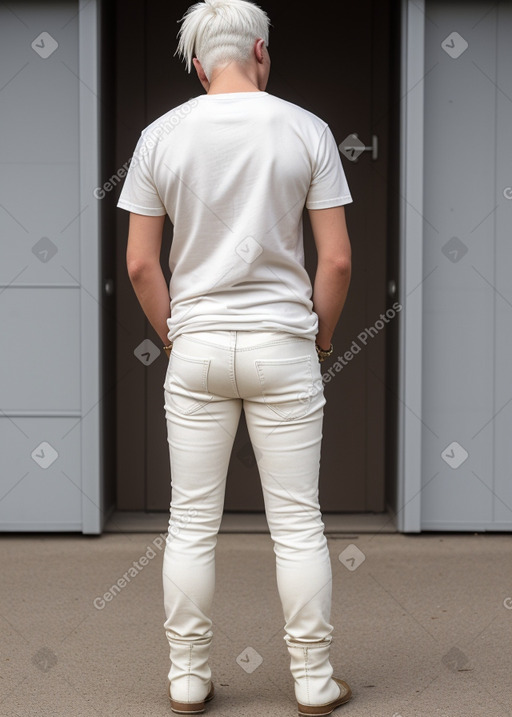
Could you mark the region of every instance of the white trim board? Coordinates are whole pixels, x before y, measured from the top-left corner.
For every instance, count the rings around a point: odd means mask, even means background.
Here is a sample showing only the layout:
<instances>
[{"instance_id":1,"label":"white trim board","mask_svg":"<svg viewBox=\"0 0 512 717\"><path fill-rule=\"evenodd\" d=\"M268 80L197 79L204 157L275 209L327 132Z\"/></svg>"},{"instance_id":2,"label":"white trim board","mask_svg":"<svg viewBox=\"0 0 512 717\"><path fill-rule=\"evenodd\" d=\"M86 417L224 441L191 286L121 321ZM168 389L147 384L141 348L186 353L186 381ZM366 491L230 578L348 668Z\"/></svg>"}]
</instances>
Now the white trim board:
<instances>
[{"instance_id":1,"label":"white trim board","mask_svg":"<svg viewBox=\"0 0 512 717\"><path fill-rule=\"evenodd\" d=\"M400 532L419 532L421 528L420 500L421 496L422 398L422 307L423 253L423 96L425 9L423 0L402 0L401 34L400 121L400 209L399 227L400 259L399 300L404 309L400 313L399 352L399 391L397 504L396 509L397 527Z\"/></svg>"},{"instance_id":2,"label":"white trim board","mask_svg":"<svg viewBox=\"0 0 512 717\"><path fill-rule=\"evenodd\" d=\"M93 194L94 188L99 185L100 164L99 81L99 17L97 0L80 0L78 13L79 53L79 112L80 120L79 135L80 191L80 302L81 324L80 368L82 417L80 421L81 441L81 455L82 529L84 533L99 534L103 526L103 477L100 452L103 429L101 422L101 372L100 335L101 290L99 205Z\"/></svg>"}]
</instances>

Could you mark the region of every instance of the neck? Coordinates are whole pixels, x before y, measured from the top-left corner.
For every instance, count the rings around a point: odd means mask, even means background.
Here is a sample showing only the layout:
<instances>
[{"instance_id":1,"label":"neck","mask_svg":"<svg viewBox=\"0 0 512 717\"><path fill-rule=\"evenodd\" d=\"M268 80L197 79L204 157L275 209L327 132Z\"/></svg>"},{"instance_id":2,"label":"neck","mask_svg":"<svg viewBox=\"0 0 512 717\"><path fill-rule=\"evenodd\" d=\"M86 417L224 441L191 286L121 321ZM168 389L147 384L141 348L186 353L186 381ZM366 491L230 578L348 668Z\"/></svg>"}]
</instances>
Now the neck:
<instances>
[{"instance_id":1,"label":"neck","mask_svg":"<svg viewBox=\"0 0 512 717\"><path fill-rule=\"evenodd\" d=\"M212 77L209 85L208 94L214 94L240 92L257 92L262 91L263 87L260 87L256 73L251 72L251 70L243 68L233 63L223 67L215 68L212 73Z\"/></svg>"}]
</instances>

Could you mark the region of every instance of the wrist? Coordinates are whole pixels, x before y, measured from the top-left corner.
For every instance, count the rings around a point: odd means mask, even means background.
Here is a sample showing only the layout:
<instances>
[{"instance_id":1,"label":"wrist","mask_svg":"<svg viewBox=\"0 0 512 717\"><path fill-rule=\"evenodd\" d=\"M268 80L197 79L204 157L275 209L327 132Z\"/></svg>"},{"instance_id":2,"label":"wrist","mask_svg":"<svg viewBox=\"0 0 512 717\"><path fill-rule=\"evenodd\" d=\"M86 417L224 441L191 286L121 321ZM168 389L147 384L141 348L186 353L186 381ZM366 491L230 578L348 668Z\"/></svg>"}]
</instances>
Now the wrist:
<instances>
[{"instance_id":1,"label":"wrist","mask_svg":"<svg viewBox=\"0 0 512 717\"><path fill-rule=\"evenodd\" d=\"M315 344L324 350L328 350L332 342L332 333L328 331L327 332L319 330L315 338Z\"/></svg>"}]
</instances>

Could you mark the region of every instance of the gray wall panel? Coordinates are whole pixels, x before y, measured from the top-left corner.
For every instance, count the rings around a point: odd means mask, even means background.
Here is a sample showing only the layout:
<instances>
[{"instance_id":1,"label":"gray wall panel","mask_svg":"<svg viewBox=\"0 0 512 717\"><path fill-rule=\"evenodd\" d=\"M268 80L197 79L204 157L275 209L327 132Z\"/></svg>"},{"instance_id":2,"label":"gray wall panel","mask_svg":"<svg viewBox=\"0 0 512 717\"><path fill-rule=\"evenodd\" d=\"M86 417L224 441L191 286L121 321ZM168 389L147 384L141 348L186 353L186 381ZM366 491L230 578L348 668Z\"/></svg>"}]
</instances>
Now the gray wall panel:
<instances>
[{"instance_id":1,"label":"gray wall panel","mask_svg":"<svg viewBox=\"0 0 512 717\"><path fill-rule=\"evenodd\" d=\"M490 9L482 2L463 4L432 1L426 3L427 16L425 54L425 145L423 328L423 378L422 529L500 529L495 523L497 502L495 487L495 390L500 379L503 389L507 380L503 371L499 378L495 372L496 344L496 275L497 205L501 200L496 191L497 157L510 135L512 124L497 137L498 105L497 29L500 13L511 12L501 6ZM512 268L512 257L503 255L504 267ZM510 57L506 69L510 75Z\"/></svg>"},{"instance_id":2,"label":"gray wall panel","mask_svg":"<svg viewBox=\"0 0 512 717\"><path fill-rule=\"evenodd\" d=\"M5 530L81 530L92 533L101 531L101 468L99 458L101 399L99 394L101 290L98 254L99 232L97 204L92 191L98 184L97 157L100 151L97 130L98 95L96 54L96 2L84 1L0 4L0 125L0 310L2 370L0 374L0 448L3 460L0 475L0 529Z\"/></svg>"},{"instance_id":3,"label":"gray wall panel","mask_svg":"<svg viewBox=\"0 0 512 717\"><path fill-rule=\"evenodd\" d=\"M2 361L3 369L0 375L0 393L3 411L80 411L80 359L79 348L80 324L78 320L79 312L79 291L75 289L53 289L9 288L0 295L0 324L2 328L2 340L5 347Z\"/></svg>"},{"instance_id":4,"label":"gray wall panel","mask_svg":"<svg viewBox=\"0 0 512 717\"><path fill-rule=\"evenodd\" d=\"M0 286L13 285L17 286L30 284L63 285L75 284L79 273L79 220L80 208L78 200L79 182L77 163L67 165L18 163L0 165L0 201L7 211L0 211L0 231L2 246L2 260L0 264Z\"/></svg>"},{"instance_id":5,"label":"gray wall panel","mask_svg":"<svg viewBox=\"0 0 512 717\"><path fill-rule=\"evenodd\" d=\"M0 524L3 530L79 530L81 526L81 507L82 501L80 471L80 433L78 419L50 418L12 418L0 417L0 449L2 457L2 474L0 504Z\"/></svg>"},{"instance_id":6,"label":"gray wall panel","mask_svg":"<svg viewBox=\"0 0 512 717\"><path fill-rule=\"evenodd\" d=\"M78 124L72 121L77 112L78 92L78 55L76 2L61 3L14 3L10 9L3 5L1 10L2 42L0 73L1 100L0 107L0 120L2 127L2 162L65 162L78 159ZM57 47L46 59L31 47L35 39L43 54L53 47L53 41L57 43ZM53 40L46 37L40 38L41 33L48 33Z\"/></svg>"}]
</instances>

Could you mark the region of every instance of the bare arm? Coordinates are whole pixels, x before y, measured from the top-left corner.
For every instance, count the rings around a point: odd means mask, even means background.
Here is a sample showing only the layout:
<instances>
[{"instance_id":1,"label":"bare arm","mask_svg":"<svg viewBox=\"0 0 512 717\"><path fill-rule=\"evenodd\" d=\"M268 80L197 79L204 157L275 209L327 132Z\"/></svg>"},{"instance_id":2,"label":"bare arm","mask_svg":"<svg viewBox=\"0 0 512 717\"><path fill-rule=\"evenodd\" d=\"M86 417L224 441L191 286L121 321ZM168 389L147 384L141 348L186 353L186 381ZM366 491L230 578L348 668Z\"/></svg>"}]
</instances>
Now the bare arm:
<instances>
[{"instance_id":1,"label":"bare arm","mask_svg":"<svg viewBox=\"0 0 512 717\"><path fill-rule=\"evenodd\" d=\"M146 216L130 213L129 231L126 258L128 274L134 290L143 311L164 345L168 343L167 335L168 331L167 320L170 316L170 302L168 286L160 264L160 254L165 216Z\"/></svg>"},{"instance_id":2,"label":"bare arm","mask_svg":"<svg viewBox=\"0 0 512 717\"><path fill-rule=\"evenodd\" d=\"M347 296L351 275L351 248L346 223L344 205L327 209L308 210L318 255L318 263L313 288L313 300L314 310L319 318L319 329L316 339L318 345L324 349L328 349Z\"/></svg>"}]
</instances>

